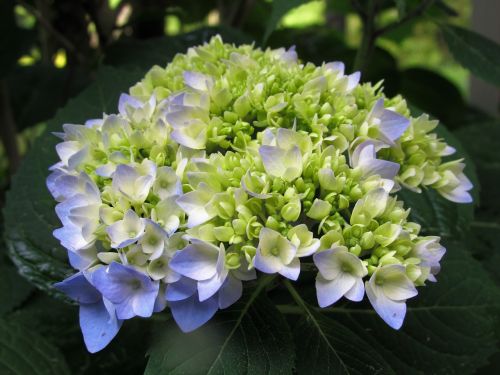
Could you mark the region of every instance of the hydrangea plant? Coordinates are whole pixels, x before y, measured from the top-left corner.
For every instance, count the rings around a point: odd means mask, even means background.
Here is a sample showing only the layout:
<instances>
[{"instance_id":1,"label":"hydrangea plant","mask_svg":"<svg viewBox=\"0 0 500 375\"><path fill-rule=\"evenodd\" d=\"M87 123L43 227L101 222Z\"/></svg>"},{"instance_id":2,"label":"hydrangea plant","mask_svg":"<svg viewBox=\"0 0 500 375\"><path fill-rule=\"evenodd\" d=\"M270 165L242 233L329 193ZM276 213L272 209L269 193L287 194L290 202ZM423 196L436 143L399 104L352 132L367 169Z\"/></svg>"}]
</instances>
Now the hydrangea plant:
<instances>
[{"instance_id":1,"label":"hydrangea plant","mask_svg":"<svg viewBox=\"0 0 500 375\"><path fill-rule=\"evenodd\" d=\"M80 305L80 325L89 352L102 350L118 332L124 320L137 316L146 318L167 308L183 332L191 332L209 321L219 309L226 309L241 298L244 284L265 274L279 274L283 279L298 280L302 262L315 265L317 301L320 307L332 306L343 297L356 303L366 297L380 317L395 330L403 325L407 299L417 296L417 288L435 281L445 250L437 236L421 236L419 224L408 220L409 210L397 196L398 189L434 189L447 199L459 203L470 203L472 185L463 172L463 160L443 161L455 151L433 132L438 123L425 115L413 118L403 97L385 98L381 84L360 83L360 73L346 74L341 62L324 63L320 66L299 61L295 49L258 49L251 45L233 46L215 36L206 44L177 55L165 68L155 66L119 100L117 114L105 114L82 125L64 124L56 150L61 160L52 167L46 184L57 203L56 213L63 225L53 234L68 251L69 261L78 272L54 286Z\"/></svg>"}]
</instances>

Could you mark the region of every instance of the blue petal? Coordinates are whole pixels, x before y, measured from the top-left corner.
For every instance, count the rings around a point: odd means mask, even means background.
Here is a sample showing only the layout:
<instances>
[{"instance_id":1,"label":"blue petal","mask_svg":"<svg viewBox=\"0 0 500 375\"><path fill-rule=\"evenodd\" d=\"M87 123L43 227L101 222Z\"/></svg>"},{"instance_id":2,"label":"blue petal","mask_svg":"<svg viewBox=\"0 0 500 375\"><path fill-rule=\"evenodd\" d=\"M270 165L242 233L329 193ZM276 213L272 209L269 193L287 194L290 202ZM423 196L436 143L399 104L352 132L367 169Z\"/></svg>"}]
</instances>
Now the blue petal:
<instances>
[{"instance_id":1,"label":"blue petal","mask_svg":"<svg viewBox=\"0 0 500 375\"><path fill-rule=\"evenodd\" d=\"M85 304L80 306L80 324L87 350L91 353L98 352L108 345L111 340L116 336L122 324L122 321L117 319L114 313L110 315L102 299L98 303L90 304Z\"/></svg>"},{"instance_id":2,"label":"blue petal","mask_svg":"<svg viewBox=\"0 0 500 375\"><path fill-rule=\"evenodd\" d=\"M234 303L241 298L243 289L241 280L239 280L231 275L229 275L220 290L219 289L218 298L219 308L224 309L230 306Z\"/></svg>"},{"instance_id":3,"label":"blue petal","mask_svg":"<svg viewBox=\"0 0 500 375\"><path fill-rule=\"evenodd\" d=\"M218 300L216 296L202 302L199 301L197 293L184 300L172 302L169 305L174 319L183 332L190 332L200 327L213 317L218 309Z\"/></svg>"},{"instance_id":4,"label":"blue petal","mask_svg":"<svg viewBox=\"0 0 500 375\"><path fill-rule=\"evenodd\" d=\"M197 281L184 277L183 276L180 280L167 286L166 292L165 296L167 301L180 301L188 298L195 294L197 289Z\"/></svg>"},{"instance_id":5,"label":"blue petal","mask_svg":"<svg viewBox=\"0 0 500 375\"><path fill-rule=\"evenodd\" d=\"M97 250L94 248L90 248L88 249L84 249L77 252L68 251L68 258L71 266L76 269L81 271L89 267L97 258Z\"/></svg>"},{"instance_id":6,"label":"blue petal","mask_svg":"<svg viewBox=\"0 0 500 375\"><path fill-rule=\"evenodd\" d=\"M65 293L69 297L79 303L84 304L92 304L97 302L102 299L101 295L97 289L93 287L81 272L79 272L66 279L61 282L54 284L55 288Z\"/></svg>"}]
</instances>

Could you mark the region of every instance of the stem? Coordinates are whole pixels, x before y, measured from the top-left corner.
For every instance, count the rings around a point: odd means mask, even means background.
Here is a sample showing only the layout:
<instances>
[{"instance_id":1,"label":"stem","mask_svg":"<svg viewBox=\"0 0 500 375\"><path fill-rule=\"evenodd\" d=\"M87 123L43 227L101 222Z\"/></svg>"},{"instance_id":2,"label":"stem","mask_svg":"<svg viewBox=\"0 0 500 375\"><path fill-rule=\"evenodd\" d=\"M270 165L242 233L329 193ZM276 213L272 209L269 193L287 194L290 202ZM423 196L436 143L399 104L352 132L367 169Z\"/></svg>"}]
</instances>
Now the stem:
<instances>
[{"instance_id":1,"label":"stem","mask_svg":"<svg viewBox=\"0 0 500 375\"><path fill-rule=\"evenodd\" d=\"M369 0L366 10L362 13L360 13L361 18L364 22L363 23L363 29L362 40L359 48L356 55L354 62L353 70L362 72L366 67L369 60L373 52L375 45L376 38L375 33L375 27L376 7L375 0Z\"/></svg>"},{"instance_id":2,"label":"stem","mask_svg":"<svg viewBox=\"0 0 500 375\"><path fill-rule=\"evenodd\" d=\"M294 300L303 312L304 312L308 315L310 314L310 310L302 298L298 293L294 287L293 287L288 279L285 279L283 282L285 286ZM290 307L288 308L292 307L294 306L288 306Z\"/></svg>"},{"instance_id":3,"label":"stem","mask_svg":"<svg viewBox=\"0 0 500 375\"><path fill-rule=\"evenodd\" d=\"M0 130L0 137L4 147L9 163L9 171L11 176L17 169L21 160L18 147L16 126L10 101L9 89L5 80L0 80L0 114L3 116L0 119L1 123Z\"/></svg>"},{"instance_id":4,"label":"stem","mask_svg":"<svg viewBox=\"0 0 500 375\"><path fill-rule=\"evenodd\" d=\"M408 22L417 17L423 14L436 0L424 0L410 12L406 14L403 18L386 26L375 31L375 37L378 37L403 25Z\"/></svg>"}]
</instances>

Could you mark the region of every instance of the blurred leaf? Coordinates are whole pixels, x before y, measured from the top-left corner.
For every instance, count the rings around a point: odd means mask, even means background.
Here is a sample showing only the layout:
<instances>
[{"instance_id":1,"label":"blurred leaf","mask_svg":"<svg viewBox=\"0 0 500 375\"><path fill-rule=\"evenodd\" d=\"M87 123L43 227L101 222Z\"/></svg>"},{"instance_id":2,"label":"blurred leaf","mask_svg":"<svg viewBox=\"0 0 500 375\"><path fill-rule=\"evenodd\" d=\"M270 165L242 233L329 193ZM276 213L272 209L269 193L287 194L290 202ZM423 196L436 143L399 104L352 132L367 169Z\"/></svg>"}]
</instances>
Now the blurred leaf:
<instances>
[{"instance_id":1,"label":"blurred leaf","mask_svg":"<svg viewBox=\"0 0 500 375\"><path fill-rule=\"evenodd\" d=\"M75 95L85 87L88 83L89 77L81 71L74 68L70 69L58 69L54 67L41 64L24 67L17 66L9 75L7 80L11 94L11 100L17 127L20 130L24 129L51 118L55 115L57 109L64 105L67 100Z\"/></svg>"},{"instance_id":2,"label":"blurred leaf","mask_svg":"<svg viewBox=\"0 0 500 375\"><path fill-rule=\"evenodd\" d=\"M14 10L15 1L9 0L1 0L0 5L0 78L10 73L10 71L17 63L18 58L24 53L28 51L35 39L35 34L33 31L19 28L16 24Z\"/></svg>"},{"instance_id":3,"label":"blurred leaf","mask_svg":"<svg viewBox=\"0 0 500 375\"><path fill-rule=\"evenodd\" d=\"M496 223L500 223L500 201L498 198L498 187L500 183L500 162L498 156L498 141L500 138L500 121L477 121L459 129L455 133L456 137L460 139L464 147L475 162L479 178L481 182L481 203L479 210L482 217L480 221L489 221L493 219Z\"/></svg>"},{"instance_id":4,"label":"blurred leaf","mask_svg":"<svg viewBox=\"0 0 500 375\"><path fill-rule=\"evenodd\" d=\"M0 316L2 316L18 306L27 298L33 289L31 285L25 280L19 276L15 268L6 264L0 264Z\"/></svg>"},{"instance_id":5,"label":"blurred leaf","mask_svg":"<svg viewBox=\"0 0 500 375\"><path fill-rule=\"evenodd\" d=\"M452 130L462 123L463 116L466 111L466 104L458 88L452 83L440 75L430 70L418 68L409 68L400 73L400 92L408 101L416 106L423 111L436 117L443 122Z\"/></svg>"},{"instance_id":6,"label":"blurred leaf","mask_svg":"<svg viewBox=\"0 0 500 375\"><path fill-rule=\"evenodd\" d=\"M58 375L71 374L64 359L59 350L46 341L43 337L17 324L10 323L4 320L0 320L0 373L7 375Z\"/></svg>"},{"instance_id":7,"label":"blurred leaf","mask_svg":"<svg viewBox=\"0 0 500 375\"><path fill-rule=\"evenodd\" d=\"M103 350L94 354L90 354L85 347L79 325L78 312L78 307L66 304L48 296L40 293L22 308L9 315L9 321L20 325L42 336L49 342L60 349L66 359L72 375L103 375L119 373L121 375L135 375L143 372L146 362L145 353L147 348L145 344L149 339L151 321L140 319L131 320L124 324L117 337Z\"/></svg>"},{"instance_id":8,"label":"blurred leaf","mask_svg":"<svg viewBox=\"0 0 500 375\"><path fill-rule=\"evenodd\" d=\"M144 375L177 374L292 374L294 357L291 333L284 318L269 300L264 296L259 295L272 278L268 276L260 278L256 287L252 289L248 296L228 309L220 310L209 323L195 331L187 334L180 331L175 322L169 321L161 330L160 336L149 352L150 359Z\"/></svg>"},{"instance_id":9,"label":"blurred leaf","mask_svg":"<svg viewBox=\"0 0 500 375\"><path fill-rule=\"evenodd\" d=\"M270 15L267 21L266 29L261 42L262 46L265 46L269 37L272 33L278 26L279 22L284 15L290 10L308 1L309 0L273 0L272 5L272 10Z\"/></svg>"},{"instance_id":10,"label":"blurred leaf","mask_svg":"<svg viewBox=\"0 0 500 375\"><path fill-rule=\"evenodd\" d=\"M55 203L45 186L45 180L49 173L48 168L57 161L55 145L59 140L51 132L60 130L63 123L82 123L87 119L102 115L103 112L111 113L115 111L119 94L127 90L130 85L139 80L144 72L118 70L111 68L104 68L97 75L95 83L61 110L49 124L47 130L35 143L23 162L12 182L12 187L7 196L7 202L4 211L6 241L10 256L21 274L41 289L59 295L52 287L53 283L62 279L73 272L67 261L66 252L52 235L53 230L60 226L54 211Z\"/></svg>"},{"instance_id":11,"label":"blurred leaf","mask_svg":"<svg viewBox=\"0 0 500 375\"><path fill-rule=\"evenodd\" d=\"M399 20L400 19L402 19L406 14L406 0L393 0L394 4L395 3L398 13Z\"/></svg>"},{"instance_id":12,"label":"blurred leaf","mask_svg":"<svg viewBox=\"0 0 500 375\"><path fill-rule=\"evenodd\" d=\"M444 38L454 58L463 66L471 71L475 75L487 82L500 86L500 46L496 43L472 31L452 25L441 25Z\"/></svg>"}]
</instances>

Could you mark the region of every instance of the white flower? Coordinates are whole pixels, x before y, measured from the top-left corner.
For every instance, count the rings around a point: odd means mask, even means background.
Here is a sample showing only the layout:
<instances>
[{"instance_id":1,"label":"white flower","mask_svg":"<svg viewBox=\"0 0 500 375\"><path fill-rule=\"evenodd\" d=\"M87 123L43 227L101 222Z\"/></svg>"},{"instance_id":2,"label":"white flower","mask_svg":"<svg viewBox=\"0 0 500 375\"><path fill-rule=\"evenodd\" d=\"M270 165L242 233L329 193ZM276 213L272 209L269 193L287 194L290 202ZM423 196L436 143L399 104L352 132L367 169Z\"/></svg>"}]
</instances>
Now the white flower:
<instances>
[{"instance_id":1,"label":"white flower","mask_svg":"<svg viewBox=\"0 0 500 375\"><path fill-rule=\"evenodd\" d=\"M392 146L397 139L399 139L409 126L411 122L407 118L391 110L384 108L384 99L380 98L374 105L366 120L369 125L375 125L379 131L379 139L387 144Z\"/></svg>"},{"instance_id":2,"label":"white flower","mask_svg":"<svg viewBox=\"0 0 500 375\"><path fill-rule=\"evenodd\" d=\"M155 163L145 158L141 164L119 165L113 175L112 184L113 190L122 194L133 203L143 203L146 199L153 184L156 176L156 167Z\"/></svg>"},{"instance_id":3,"label":"white flower","mask_svg":"<svg viewBox=\"0 0 500 375\"><path fill-rule=\"evenodd\" d=\"M417 295L417 291L413 283L407 276L403 265L391 264L377 269L365 284L367 297L375 310L384 321L391 327L398 330L402 326L406 311L406 300Z\"/></svg>"},{"instance_id":4,"label":"white flower","mask_svg":"<svg viewBox=\"0 0 500 375\"><path fill-rule=\"evenodd\" d=\"M424 238L416 243L413 249L412 248L411 256L421 259L419 266L424 267L429 267L430 271L427 279L434 282L436 281L435 275L439 272L441 267L439 262L446 252L446 250L439 242L441 237L434 236L430 236Z\"/></svg>"},{"instance_id":5,"label":"white flower","mask_svg":"<svg viewBox=\"0 0 500 375\"><path fill-rule=\"evenodd\" d=\"M144 235L146 226L146 221L144 218L140 218L131 208L125 214L123 219L116 222L109 226L106 230L110 238L112 247L118 249L128 246L138 241Z\"/></svg>"},{"instance_id":6,"label":"white flower","mask_svg":"<svg viewBox=\"0 0 500 375\"><path fill-rule=\"evenodd\" d=\"M350 158L351 167L360 169L364 178L368 178L372 176L379 176L383 179L386 180L383 187L389 192L391 191L394 186L394 178L398 173L400 166L400 164L376 158L376 147L373 141L365 141L356 147Z\"/></svg>"},{"instance_id":7,"label":"white flower","mask_svg":"<svg viewBox=\"0 0 500 375\"><path fill-rule=\"evenodd\" d=\"M355 72L349 75L344 75L345 67L344 63L340 62L331 62L324 65L326 71L330 70L337 73L337 80L336 85L341 87L339 88L346 92L350 92L358 85L360 78L360 72Z\"/></svg>"},{"instance_id":8,"label":"white flower","mask_svg":"<svg viewBox=\"0 0 500 375\"><path fill-rule=\"evenodd\" d=\"M172 128L171 138L178 143L187 147L194 149L204 149L207 141L207 125L209 121L209 96L205 93L192 92L190 93L182 93L173 97L167 104L167 112L166 117L167 121Z\"/></svg>"},{"instance_id":9,"label":"white flower","mask_svg":"<svg viewBox=\"0 0 500 375\"><path fill-rule=\"evenodd\" d=\"M440 194L447 199L453 202L460 203L468 203L472 202L472 197L469 192L473 187L471 181L467 178L463 172L465 165L459 160L443 164L438 168L442 173L442 177L438 182L433 185Z\"/></svg>"},{"instance_id":10,"label":"white flower","mask_svg":"<svg viewBox=\"0 0 500 375\"><path fill-rule=\"evenodd\" d=\"M165 241L168 237L167 233L161 226L149 219L144 219L146 224L145 229L144 235L140 238L139 243L141 246L143 252L152 256L149 258L155 259L161 256L163 252L165 245Z\"/></svg>"},{"instance_id":11,"label":"white flower","mask_svg":"<svg viewBox=\"0 0 500 375\"><path fill-rule=\"evenodd\" d=\"M334 246L330 249L316 253L313 257L315 265L318 267L319 272L316 279L316 287L318 303L320 307L326 307L336 302L343 296L352 301L362 301L364 294L364 289L363 278L367 273L367 269L359 258L355 255L349 252L345 246Z\"/></svg>"},{"instance_id":12,"label":"white flower","mask_svg":"<svg viewBox=\"0 0 500 375\"><path fill-rule=\"evenodd\" d=\"M78 176L62 175L55 171L53 180L48 184L51 188L51 192L56 196L64 200L56 206L56 213L64 227L55 230L53 234L61 243L67 249L74 252L87 248L94 244L96 238L95 232L99 224L99 210L101 203L100 193L97 187L94 183L86 174L82 173Z\"/></svg>"},{"instance_id":13,"label":"white flower","mask_svg":"<svg viewBox=\"0 0 500 375\"><path fill-rule=\"evenodd\" d=\"M171 196L177 196L182 194L182 185L180 180L173 169L165 166L157 169L156 179L153 185L153 192L161 198L159 199L165 199Z\"/></svg>"},{"instance_id":14,"label":"white flower","mask_svg":"<svg viewBox=\"0 0 500 375\"><path fill-rule=\"evenodd\" d=\"M269 274L278 273L292 280L296 280L298 278L300 271L300 262L297 256L297 247L279 233L269 228L262 228L259 237L259 242L254 260L254 267L261 271Z\"/></svg>"},{"instance_id":15,"label":"white flower","mask_svg":"<svg viewBox=\"0 0 500 375\"><path fill-rule=\"evenodd\" d=\"M265 169L268 174L274 177L278 177L290 182L301 176L303 167L302 155L299 148L295 146L288 150L277 147L264 145L259 148L259 152Z\"/></svg>"},{"instance_id":16,"label":"white flower","mask_svg":"<svg viewBox=\"0 0 500 375\"><path fill-rule=\"evenodd\" d=\"M215 191L211 187L204 183L200 183L197 188L197 189L187 193L176 199L176 202L188 216L188 220L187 224L188 228L192 228L205 222L216 216L216 211L210 208L212 208L210 203L215 195Z\"/></svg>"}]
</instances>

